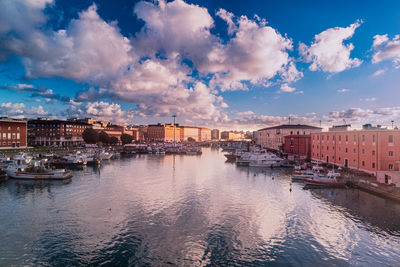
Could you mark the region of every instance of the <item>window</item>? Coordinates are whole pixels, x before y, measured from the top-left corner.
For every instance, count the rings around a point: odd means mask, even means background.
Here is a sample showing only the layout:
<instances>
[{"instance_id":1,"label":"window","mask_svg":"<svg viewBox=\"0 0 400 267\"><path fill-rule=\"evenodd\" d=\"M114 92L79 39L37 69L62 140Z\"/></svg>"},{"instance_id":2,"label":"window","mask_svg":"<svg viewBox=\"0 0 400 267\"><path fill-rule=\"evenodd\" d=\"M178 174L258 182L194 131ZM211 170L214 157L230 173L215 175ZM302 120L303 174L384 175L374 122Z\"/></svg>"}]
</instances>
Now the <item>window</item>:
<instances>
[{"instance_id":1,"label":"window","mask_svg":"<svg viewBox=\"0 0 400 267\"><path fill-rule=\"evenodd\" d=\"M362 154L365 154L365 149L362 149Z\"/></svg>"},{"instance_id":2,"label":"window","mask_svg":"<svg viewBox=\"0 0 400 267\"><path fill-rule=\"evenodd\" d=\"M362 135L362 142L365 142L365 135Z\"/></svg>"},{"instance_id":3,"label":"window","mask_svg":"<svg viewBox=\"0 0 400 267\"><path fill-rule=\"evenodd\" d=\"M348 142L348 135L346 135L346 142Z\"/></svg>"},{"instance_id":4,"label":"window","mask_svg":"<svg viewBox=\"0 0 400 267\"><path fill-rule=\"evenodd\" d=\"M339 141L341 141L341 136L339 134Z\"/></svg>"},{"instance_id":5,"label":"window","mask_svg":"<svg viewBox=\"0 0 400 267\"><path fill-rule=\"evenodd\" d=\"M389 143L393 143L393 135L389 135L388 137L388 141Z\"/></svg>"},{"instance_id":6,"label":"window","mask_svg":"<svg viewBox=\"0 0 400 267\"><path fill-rule=\"evenodd\" d=\"M374 170L375 166L375 163L372 163L372 167Z\"/></svg>"},{"instance_id":7,"label":"window","mask_svg":"<svg viewBox=\"0 0 400 267\"><path fill-rule=\"evenodd\" d=\"M327 142L329 139L329 135L327 135Z\"/></svg>"},{"instance_id":8,"label":"window","mask_svg":"<svg viewBox=\"0 0 400 267\"><path fill-rule=\"evenodd\" d=\"M324 136L322 134L321 139L322 140L324 140Z\"/></svg>"},{"instance_id":9,"label":"window","mask_svg":"<svg viewBox=\"0 0 400 267\"><path fill-rule=\"evenodd\" d=\"M17 127L17 131L20 131L20 127Z\"/></svg>"},{"instance_id":10,"label":"window","mask_svg":"<svg viewBox=\"0 0 400 267\"><path fill-rule=\"evenodd\" d=\"M373 135L372 138L372 142L375 143L375 135Z\"/></svg>"},{"instance_id":11,"label":"window","mask_svg":"<svg viewBox=\"0 0 400 267\"><path fill-rule=\"evenodd\" d=\"M326 150L329 150L329 146L327 146Z\"/></svg>"},{"instance_id":12,"label":"window","mask_svg":"<svg viewBox=\"0 0 400 267\"><path fill-rule=\"evenodd\" d=\"M8 131L12 130L11 129L11 127L8 127Z\"/></svg>"},{"instance_id":13,"label":"window","mask_svg":"<svg viewBox=\"0 0 400 267\"><path fill-rule=\"evenodd\" d=\"M16 139L16 134L14 133L12 133L12 139Z\"/></svg>"},{"instance_id":14,"label":"window","mask_svg":"<svg viewBox=\"0 0 400 267\"><path fill-rule=\"evenodd\" d=\"M297 135L299 135L299 131L297 131Z\"/></svg>"},{"instance_id":15,"label":"window","mask_svg":"<svg viewBox=\"0 0 400 267\"><path fill-rule=\"evenodd\" d=\"M372 156L376 155L375 154L375 150L372 150Z\"/></svg>"},{"instance_id":16,"label":"window","mask_svg":"<svg viewBox=\"0 0 400 267\"><path fill-rule=\"evenodd\" d=\"M348 152L348 148L346 148L345 150L346 154Z\"/></svg>"},{"instance_id":17,"label":"window","mask_svg":"<svg viewBox=\"0 0 400 267\"><path fill-rule=\"evenodd\" d=\"M7 137L9 138L7 139L11 139L11 133L8 133Z\"/></svg>"},{"instance_id":18,"label":"window","mask_svg":"<svg viewBox=\"0 0 400 267\"><path fill-rule=\"evenodd\" d=\"M356 135L353 136L353 141L356 142Z\"/></svg>"},{"instance_id":19,"label":"window","mask_svg":"<svg viewBox=\"0 0 400 267\"><path fill-rule=\"evenodd\" d=\"M353 165L356 165L356 160L353 160Z\"/></svg>"},{"instance_id":20,"label":"window","mask_svg":"<svg viewBox=\"0 0 400 267\"><path fill-rule=\"evenodd\" d=\"M290 135L293 135L293 131L290 131Z\"/></svg>"},{"instance_id":21,"label":"window","mask_svg":"<svg viewBox=\"0 0 400 267\"><path fill-rule=\"evenodd\" d=\"M362 166L365 166L365 161L362 161Z\"/></svg>"},{"instance_id":22,"label":"window","mask_svg":"<svg viewBox=\"0 0 400 267\"><path fill-rule=\"evenodd\" d=\"M388 170L393 170L393 164L389 164L388 168L390 169Z\"/></svg>"},{"instance_id":23,"label":"window","mask_svg":"<svg viewBox=\"0 0 400 267\"><path fill-rule=\"evenodd\" d=\"M389 151L389 153L388 151L389 157L393 157L393 151Z\"/></svg>"},{"instance_id":24,"label":"window","mask_svg":"<svg viewBox=\"0 0 400 267\"><path fill-rule=\"evenodd\" d=\"M354 153L356 153L356 149L354 147L353 152Z\"/></svg>"}]
</instances>

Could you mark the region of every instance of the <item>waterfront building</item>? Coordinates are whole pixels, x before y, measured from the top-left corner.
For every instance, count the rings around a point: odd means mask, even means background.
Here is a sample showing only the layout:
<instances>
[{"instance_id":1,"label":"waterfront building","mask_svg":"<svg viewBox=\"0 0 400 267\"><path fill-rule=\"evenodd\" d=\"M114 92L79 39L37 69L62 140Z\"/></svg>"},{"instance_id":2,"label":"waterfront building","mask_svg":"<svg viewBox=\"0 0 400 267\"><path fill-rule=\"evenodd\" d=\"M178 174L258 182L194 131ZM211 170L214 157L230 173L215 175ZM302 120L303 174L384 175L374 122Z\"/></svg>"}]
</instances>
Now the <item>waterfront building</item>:
<instances>
[{"instance_id":1,"label":"waterfront building","mask_svg":"<svg viewBox=\"0 0 400 267\"><path fill-rule=\"evenodd\" d=\"M207 128L199 128L199 141L207 141L211 140L211 130Z\"/></svg>"},{"instance_id":2,"label":"waterfront building","mask_svg":"<svg viewBox=\"0 0 400 267\"><path fill-rule=\"evenodd\" d=\"M180 133L180 140L185 141L189 141L189 137L190 139L191 140L198 141L200 140L200 136L199 132L200 132L198 127L190 126L181 126Z\"/></svg>"},{"instance_id":3,"label":"waterfront building","mask_svg":"<svg viewBox=\"0 0 400 267\"><path fill-rule=\"evenodd\" d=\"M18 147L24 148L27 147L27 122L20 120L8 118L0 118L0 149L4 149Z\"/></svg>"},{"instance_id":4,"label":"waterfront building","mask_svg":"<svg viewBox=\"0 0 400 267\"><path fill-rule=\"evenodd\" d=\"M284 137L284 141L283 150L286 153L290 155L297 156L301 159L310 159L311 157L311 135L289 135Z\"/></svg>"},{"instance_id":5,"label":"waterfront building","mask_svg":"<svg viewBox=\"0 0 400 267\"><path fill-rule=\"evenodd\" d=\"M309 135L316 132L321 132L322 128L308 125L296 124L284 124L277 126L264 128L257 131L256 144L260 145L261 147L266 148L277 151L282 151L285 140L284 137L290 135Z\"/></svg>"},{"instance_id":6,"label":"waterfront building","mask_svg":"<svg viewBox=\"0 0 400 267\"><path fill-rule=\"evenodd\" d=\"M82 121L76 120L51 120L42 118L28 121L27 134L28 144L31 146L54 146L61 147L78 145L84 143L82 136L83 131L87 128L92 126Z\"/></svg>"},{"instance_id":7,"label":"waterfront building","mask_svg":"<svg viewBox=\"0 0 400 267\"><path fill-rule=\"evenodd\" d=\"M147 129L147 138L149 141L162 142L177 142L181 141L181 127L179 127L179 124L167 124L157 123L159 124L149 125Z\"/></svg>"},{"instance_id":8,"label":"waterfront building","mask_svg":"<svg viewBox=\"0 0 400 267\"><path fill-rule=\"evenodd\" d=\"M236 141L243 140L244 138L244 134L243 132L233 131L224 131L222 132L221 133L221 139L226 140L232 141Z\"/></svg>"},{"instance_id":9,"label":"waterfront building","mask_svg":"<svg viewBox=\"0 0 400 267\"><path fill-rule=\"evenodd\" d=\"M396 129L390 130L378 127L374 128L369 128L365 126L362 130L348 131L331 131L311 134L312 142L312 159L314 160L365 172L375 175L379 182L389 184L400 184L400 130Z\"/></svg>"},{"instance_id":10,"label":"waterfront building","mask_svg":"<svg viewBox=\"0 0 400 267\"><path fill-rule=\"evenodd\" d=\"M211 139L214 140L219 140L220 138L220 131L218 129L215 129L211 130Z\"/></svg>"}]
</instances>

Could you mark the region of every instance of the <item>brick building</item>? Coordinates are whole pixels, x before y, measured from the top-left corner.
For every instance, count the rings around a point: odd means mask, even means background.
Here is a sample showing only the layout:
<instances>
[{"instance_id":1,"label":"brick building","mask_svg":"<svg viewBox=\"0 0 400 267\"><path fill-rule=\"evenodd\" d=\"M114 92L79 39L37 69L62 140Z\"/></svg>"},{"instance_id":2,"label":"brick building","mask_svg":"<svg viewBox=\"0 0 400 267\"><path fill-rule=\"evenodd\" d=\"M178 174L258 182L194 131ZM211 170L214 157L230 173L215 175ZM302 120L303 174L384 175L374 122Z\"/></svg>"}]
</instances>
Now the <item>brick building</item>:
<instances>
[{"instance_id":1,"label":"brick building","mask_svg":"<svg viewBox=\"0 0 400 267\"><path fill-rule=\"evenodd\" d=\"M300 158L306 159L310 159L311 157L311 135L289 135L284 137L284 140L283 151L288 154L297 156Z\"/></svg>"},{"instance_id":2,"label":"brick building","mask_svg":"<svg viewBox=\"0 0 400 267\"><path fill-rule=\"evenodd\" d=\"M322 128L308 125L296 124L285 124L282 125L271 127L261 129L257 131L256 144L260 145L261 147L266 148L273 150L279 151L283 150L284 141L284 137L290 135L309 135L316 132L321 132Z\"/></svg>"},{"instance_id":3,"label":"brick building","mask_svg":"<svg viewBox=\"0 0 400 267\"><path fill-rule=\"evenodd\" d=\"M377 177L378 181L383 183L392 184L390 183L400 184L400 130L374 129L371 130L366 129L354 131L335 131L316 133L311 134L312 142L312 159L315 160L366 172L373 174Z\"/></svg>"},{"instance_id":4,"label":"brick building","mask_svg":"<svg viewBox=\"0 0 400 267\"><path fill-rule=\"evenodd\" d=\"M62 147L78 145L84 143L82 136L83 131L87 128L92 126L88 124L83 122L73 120L69 121L59 120L38 119L28 121L28 135L27 133L28 144L31 146L51 146Z\"/></svg>"},{"instance_id":5,"label":"brick building","mask_svg":"<svg viewBox=\"0 0 400 267\"><path fill-rule=\"evenodd\" d=\"M219 140L220 138L220 131L218 129L215 129L211 130L211 139L214 140Z\"/></svg>"},{"instance_id":6,"label":"brick building","mask_svg":"<svg viewBox=\"0 0 400 267\"><path fill-rule=\"evenodd\" d=\"M27 147L27 123L28 122L9 118L0 118L0 149L19 147L23 148Z\"/></svg>"}]
</instances>

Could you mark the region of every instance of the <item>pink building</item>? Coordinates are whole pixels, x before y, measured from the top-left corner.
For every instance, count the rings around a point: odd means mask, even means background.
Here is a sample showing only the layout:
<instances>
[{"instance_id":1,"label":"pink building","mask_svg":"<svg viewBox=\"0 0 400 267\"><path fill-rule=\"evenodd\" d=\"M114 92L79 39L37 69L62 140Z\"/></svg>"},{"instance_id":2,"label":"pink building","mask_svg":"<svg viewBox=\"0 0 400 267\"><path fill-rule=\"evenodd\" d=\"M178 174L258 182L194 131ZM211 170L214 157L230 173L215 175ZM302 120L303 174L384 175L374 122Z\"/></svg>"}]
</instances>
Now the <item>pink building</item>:
<instances>
[{"instance_id":1,"label":"pink building","mask_svg":"<svg viewBox=\"0 0 400 267\"><path fill-rule=\"evenodd\" d=\"M328 163L374 174L379 182L389 184L400 184L400 130L373 129L373 130L341 131L335 131L316 133L311 134L312 153L311 154L312 159Z\"/></svg>"}]
</instances>

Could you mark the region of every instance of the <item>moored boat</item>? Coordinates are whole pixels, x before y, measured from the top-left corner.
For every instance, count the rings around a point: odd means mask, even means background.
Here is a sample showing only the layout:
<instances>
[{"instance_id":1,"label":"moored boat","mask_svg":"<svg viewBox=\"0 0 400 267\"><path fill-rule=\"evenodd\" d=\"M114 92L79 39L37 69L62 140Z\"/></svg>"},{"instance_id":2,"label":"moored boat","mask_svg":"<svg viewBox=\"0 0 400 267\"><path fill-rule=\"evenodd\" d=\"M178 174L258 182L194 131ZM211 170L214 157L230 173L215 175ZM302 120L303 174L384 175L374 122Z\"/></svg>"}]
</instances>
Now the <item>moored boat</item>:
<instances>
[{"instance_id":1,"label":"moored boat","mask_svg":"<svg viewBox=\"0 0 400 267\"><path fill-rule=\"evenodd\" d=\"M56 170L50 169L44 166L43 162L39 161L32 164L28 164L22 160L16 160L6 168L6 172L9 177L14 179L35 180L58 180L67 179L72 177L72 172L64 170L65 169L60 170Z\"/></svg>"}]
</instances>

